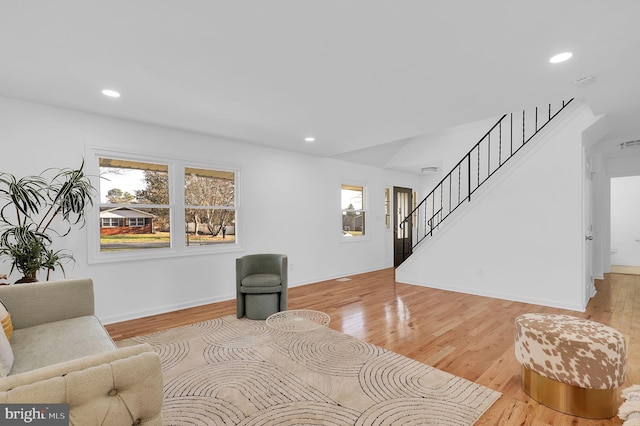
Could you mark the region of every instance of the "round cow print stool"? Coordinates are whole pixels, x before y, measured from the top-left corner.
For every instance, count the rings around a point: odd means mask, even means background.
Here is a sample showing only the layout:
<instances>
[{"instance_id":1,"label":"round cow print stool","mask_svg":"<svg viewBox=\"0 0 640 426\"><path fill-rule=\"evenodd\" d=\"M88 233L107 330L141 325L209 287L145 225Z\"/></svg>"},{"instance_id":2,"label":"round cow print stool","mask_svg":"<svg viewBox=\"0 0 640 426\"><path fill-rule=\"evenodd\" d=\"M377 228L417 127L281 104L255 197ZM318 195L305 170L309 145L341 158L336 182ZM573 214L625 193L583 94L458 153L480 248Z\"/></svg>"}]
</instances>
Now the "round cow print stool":
<instances>
[{"instance_id":1,"label":"round cow print stool","mask_svg":"<svg viewBox=\"0 0 640 426\"><path fill-rule=\"evenodd\" d=\"M600 419L613 417L616 413L617 388L624 384L626 377L626 348L624 336L615 329L596 322L565 315L537 314L524 314L515 319L515 355L522 368L522 387L527 394L537 401L553 409L575 416Z\"/></svg>"}]
</instances>

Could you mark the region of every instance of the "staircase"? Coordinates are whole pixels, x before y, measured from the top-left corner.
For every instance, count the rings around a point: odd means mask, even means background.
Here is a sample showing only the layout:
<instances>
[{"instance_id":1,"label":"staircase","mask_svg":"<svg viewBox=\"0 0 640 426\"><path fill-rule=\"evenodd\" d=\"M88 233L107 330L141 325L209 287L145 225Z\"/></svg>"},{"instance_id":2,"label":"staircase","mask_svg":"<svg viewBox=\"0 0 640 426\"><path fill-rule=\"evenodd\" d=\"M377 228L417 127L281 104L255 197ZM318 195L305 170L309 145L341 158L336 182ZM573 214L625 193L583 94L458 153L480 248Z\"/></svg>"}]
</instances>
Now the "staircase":
<instances>
[{"instance_id":1,"label":"staircase","mask_svg":"<svg viewBox=\"0 0 640 426\"><path fill-rule=\"evenodd\" d=\"M414 209L399 225L406 240L402 245L403 249L402 259L406 260L411 254L416 246L439 230L446 219L463 204L472 202L473 194L526 145L550 122L574 100L570 99L557 105L549 104L543 108L536 108L528 111L524 110L520 113L504 114L490 129Z\"/></svg>"}]
</instances>

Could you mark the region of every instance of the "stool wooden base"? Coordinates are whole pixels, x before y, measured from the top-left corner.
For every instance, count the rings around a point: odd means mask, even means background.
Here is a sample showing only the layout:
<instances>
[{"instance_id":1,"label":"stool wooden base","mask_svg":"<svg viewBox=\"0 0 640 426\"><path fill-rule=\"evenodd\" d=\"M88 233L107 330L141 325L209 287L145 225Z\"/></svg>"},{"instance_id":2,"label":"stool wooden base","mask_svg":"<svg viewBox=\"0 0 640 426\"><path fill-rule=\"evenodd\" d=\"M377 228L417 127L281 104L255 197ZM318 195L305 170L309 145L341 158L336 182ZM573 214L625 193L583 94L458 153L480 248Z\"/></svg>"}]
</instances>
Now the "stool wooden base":
<instances>
[{"instance_id":1,"label":"stool wooden base","mask_svg":"<svg viewBox=\"0 0 640 426\"><path fill-rule=\"evenodd\" d=\"M522 388L533 399L548 407L564 413L579 417L597 419L603 419L613 417L617 412L617 389L587 389L570 385L547 378L523 366L522 371Z\"/></svg>"}]
</instances>

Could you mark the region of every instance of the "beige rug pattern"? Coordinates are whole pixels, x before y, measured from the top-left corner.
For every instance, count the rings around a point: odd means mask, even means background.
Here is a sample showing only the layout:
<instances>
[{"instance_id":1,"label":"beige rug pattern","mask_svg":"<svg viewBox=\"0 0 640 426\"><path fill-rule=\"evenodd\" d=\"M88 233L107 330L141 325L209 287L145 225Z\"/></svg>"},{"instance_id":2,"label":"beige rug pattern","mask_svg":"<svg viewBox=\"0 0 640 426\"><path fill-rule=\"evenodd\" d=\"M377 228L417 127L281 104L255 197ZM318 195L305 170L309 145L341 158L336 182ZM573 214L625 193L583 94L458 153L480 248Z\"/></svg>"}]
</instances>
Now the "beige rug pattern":
<instances>
[{"instance_id":1,"label":"beige rug pattern","mask_svg":"<svg viewBox=\"0 0 640 426\"><path fill-rule=\"evenodd\" d=\"M325 327L301 333L275 330L263 322L227 316L220 318L118 342L119 347L148 342L161 356L163 367L164 391L163 420L168 425L448 425L471 425L500 397L500 393Z\"/></svg>"}]
</instances>

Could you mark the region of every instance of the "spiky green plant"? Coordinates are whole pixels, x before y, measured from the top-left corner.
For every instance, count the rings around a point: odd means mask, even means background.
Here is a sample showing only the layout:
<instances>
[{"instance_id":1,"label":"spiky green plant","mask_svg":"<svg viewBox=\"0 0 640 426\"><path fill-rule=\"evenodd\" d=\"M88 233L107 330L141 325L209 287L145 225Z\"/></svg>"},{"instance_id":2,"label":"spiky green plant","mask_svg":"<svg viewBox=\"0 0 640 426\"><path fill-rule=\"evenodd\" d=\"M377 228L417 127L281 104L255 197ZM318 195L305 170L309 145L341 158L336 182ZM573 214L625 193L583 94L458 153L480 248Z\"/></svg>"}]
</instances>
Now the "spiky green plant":
<instances>
[{"instance_id":1,"label":"spiky green plant","mask_svg":"<svg viewBox=\"0 0 640 426\"><path fill-rule=\"evenodd\" d=\"M47 270L47 281L51 271L59 267L64 274L63 263L75 260L68 250L53 250L51 246L55 236L65 236L76 226L81 228L85 225L87 208L93 205L93 197L96 191L90 180L84 173L84 160L79 168L48 169L39 175L19 178L7 173L0 173L0 199L2 203L0 210L0 254L11 258L11 272L17 270L29 279L35 279L39 270Z\"/></svg>"}]
</instances>

